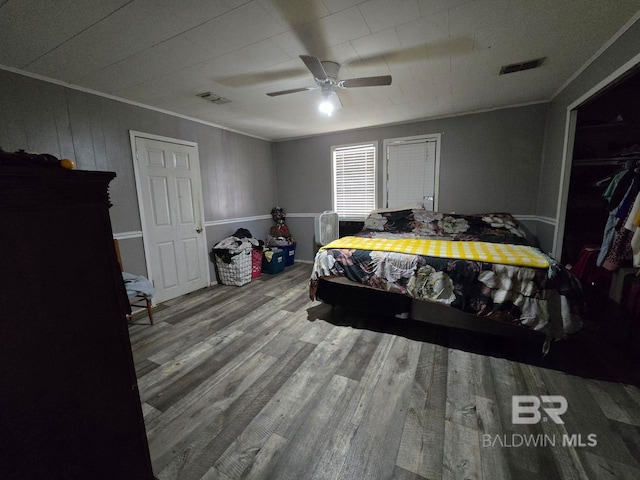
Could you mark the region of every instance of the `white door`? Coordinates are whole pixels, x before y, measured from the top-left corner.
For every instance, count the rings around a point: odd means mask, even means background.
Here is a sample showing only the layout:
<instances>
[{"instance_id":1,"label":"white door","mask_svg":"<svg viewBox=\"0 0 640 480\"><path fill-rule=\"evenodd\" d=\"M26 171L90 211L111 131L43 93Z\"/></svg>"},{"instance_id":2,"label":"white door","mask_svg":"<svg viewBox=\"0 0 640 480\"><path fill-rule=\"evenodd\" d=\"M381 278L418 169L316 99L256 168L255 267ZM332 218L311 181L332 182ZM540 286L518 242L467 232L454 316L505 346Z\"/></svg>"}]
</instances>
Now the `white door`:
<instances>
[{"instance_id":1,"label":"white door","mask_svg":"<svg viewBox=\"0 0 640 480\"><path fill-rule=\"evenodd\" d=\"M206 240L203 228L204 223L200 174L197 145L188 142L180 143L141 136L132 132L132 142L135 146L136 175L143 227L143 235L149 276L156 290L154 302L162 302L207 286L209 276Z\"/></svg>"},{"instance_id":2,"label":"white door","mask_svg":"<svg viewBox=\"0 0 640 480\"><path fill-rule=\"evenodd\" d=\"M430 135L428 136L386 140L385 195L385 206L389 208L399 207L410 204L421 203L427 210L437 210L437 195L439 156L439 135Z\"/></svg>"}]
</instances>

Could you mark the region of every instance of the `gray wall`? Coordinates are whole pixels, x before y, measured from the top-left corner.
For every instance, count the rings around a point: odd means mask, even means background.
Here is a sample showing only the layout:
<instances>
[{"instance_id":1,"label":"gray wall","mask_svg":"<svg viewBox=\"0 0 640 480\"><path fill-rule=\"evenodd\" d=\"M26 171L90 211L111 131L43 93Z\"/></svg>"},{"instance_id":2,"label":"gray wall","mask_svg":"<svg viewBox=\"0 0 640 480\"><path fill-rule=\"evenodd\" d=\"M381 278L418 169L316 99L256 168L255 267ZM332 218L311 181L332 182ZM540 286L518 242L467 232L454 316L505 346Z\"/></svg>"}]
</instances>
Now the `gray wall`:
<instances>
[{"instance_id":1,"label":"gray wall","mask_svg":"<svg viewBox=\"0 0 640 480\"><path fill-rule=\"evenodd\" d=\"M561 200L559 196L560 188L563 151L566 127L567 108L634 57L640 53L640 22L636 22L577 77L558 94L549 105L540 180L537 197L538 203L536 211L538 215L552 218L556 217L558 205ZM546 225L538 229L537 234L545 249L550 251L553 245L553 239L555 232L553 226Z\"/></svg>"},{"instance_id":2,"label":"gray wall","mask_svg":"<svg viewBox=\"0 0 640 480\"><path fill-rule=\"evenodd\" d=\"M141 228L130 143L129 129L198 143L203 184L205 222L213 223L207 226L208 248L241 226L250 230L256 237L264 238L272 221L257 220L244 222L240 225L219 222L224 220L267 215L276 203L276 176L271 142L235 133L196 122L5 71L0 70L0 145L6 152L20 149L74 159L78 169L115 171L117 176L110 186L110 194L113 205L110 211L114 233L140 232ZM133 273L146 274L141 236L120 240L125 269Z\"/></svg>"},{"instance_id":3,"label":"gray wall","mask_svg":"<svg viewBox=\"0 0 640 480\"><path fill-rule=\"evenodd\" d=\"M412 123L344 132L276 143L275 152L277 167L278 203L290 214L301 214L288 217L287 223L292 234L298 241L296 259L312 260L315 249L313 238L313 218L306 215L332 209L331 188L331 146L377 140L381 149L383 139L428 134L441 133L439 210L472 213L507 211L517 215L535 215L547 106L543 104L533 105ZM382 184L382 160L378 164L379 184Z\"/></svg>"},{"instance_id":4,"label":"gray wall","mask_svg":"<svg viewBox=\"0 0 640 480\"><path fill-rule=\"evenodd\" d=\"M267 216L274 205L281 205L289 214L287 223L298 244L296 260L312 260L315 249L312 214L331 209L330 146L377 140L382 148L382 139L442 132L439 210L461 212L508 211L518 215L533 215L555 218L558 203L567 106L640 52L640 24L636 23L599 57L549 104L541 104L419 122L351 131L275 143L257 139L185 119L0 70L0 146L9 151L22 148L34 152L45 152L74 159L80 169L116 171L117 177L111 185L111 215L115 234L141 230L129 140L129 129L197 142L201 159L205 216L209 247L240 227L248 228L256 237L264 238L272 221L261 218L234 223L223 220ZM125 267L134 273L146 274L141 237L134 236L120 241ZM554 226L538 222L530 226L540 239L543 249L550 251L554 234Z\"/></svg>"}]
</instances>

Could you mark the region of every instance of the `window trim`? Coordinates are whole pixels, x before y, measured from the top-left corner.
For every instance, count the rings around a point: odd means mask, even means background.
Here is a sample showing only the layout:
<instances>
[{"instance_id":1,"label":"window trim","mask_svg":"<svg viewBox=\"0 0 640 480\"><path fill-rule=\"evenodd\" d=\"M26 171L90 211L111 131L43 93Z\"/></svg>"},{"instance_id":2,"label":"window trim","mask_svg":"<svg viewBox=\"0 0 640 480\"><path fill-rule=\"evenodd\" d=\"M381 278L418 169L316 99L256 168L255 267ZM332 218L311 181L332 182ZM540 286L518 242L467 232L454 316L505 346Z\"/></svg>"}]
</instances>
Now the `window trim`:
<instances>
[{"instance_id":1,"label":"window trim","mask_svg":"<svg viewBox=\"0 0 640 480\"><path fill-rule=\"evenodd\" d=\"M332 209L337 212L341 221L364 221L368 215L369 211L360 215L342 215L337 208L336 173L336 163L335 152L339 150L357 147L373 147L374 154L373 163L373 204L371 210L376 209L378 204L378 165L379 145L377 140L369 141L346 144L331 146L331 181Z\"/></svg>"}]
</instances>

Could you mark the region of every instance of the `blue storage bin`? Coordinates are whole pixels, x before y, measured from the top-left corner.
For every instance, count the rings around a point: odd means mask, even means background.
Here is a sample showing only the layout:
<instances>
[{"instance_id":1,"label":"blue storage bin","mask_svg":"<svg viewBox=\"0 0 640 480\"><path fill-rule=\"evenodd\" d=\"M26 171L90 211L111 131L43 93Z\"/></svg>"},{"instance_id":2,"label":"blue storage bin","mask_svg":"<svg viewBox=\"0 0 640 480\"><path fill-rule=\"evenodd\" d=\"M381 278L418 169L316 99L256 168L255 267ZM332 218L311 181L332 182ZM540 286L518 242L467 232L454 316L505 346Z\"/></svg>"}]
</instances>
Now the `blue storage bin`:
<instances>
[{"instance_id":1,"label":"blue storage bin","mask_svg":"<svg viewBox=\"0 0 640 480\"><path fill-rule=\"evenodd\" d=\"M270 251L264 252L262 260L262 273L273 274L281 273L284 269L285 263L285 254L284 250L280 249L273 249Z\"/></svg>"},{"instance_id":2,"label":"blue storage bin","mask_svg":"<svg viewBox=\"0 0 640 480\"><path fill-rule=\"evenodd\" d=\"M285 258L284 263L285 267L290 266L294 264L296 243L280 247L283 249Z\"/></svg>"}]
</instances>

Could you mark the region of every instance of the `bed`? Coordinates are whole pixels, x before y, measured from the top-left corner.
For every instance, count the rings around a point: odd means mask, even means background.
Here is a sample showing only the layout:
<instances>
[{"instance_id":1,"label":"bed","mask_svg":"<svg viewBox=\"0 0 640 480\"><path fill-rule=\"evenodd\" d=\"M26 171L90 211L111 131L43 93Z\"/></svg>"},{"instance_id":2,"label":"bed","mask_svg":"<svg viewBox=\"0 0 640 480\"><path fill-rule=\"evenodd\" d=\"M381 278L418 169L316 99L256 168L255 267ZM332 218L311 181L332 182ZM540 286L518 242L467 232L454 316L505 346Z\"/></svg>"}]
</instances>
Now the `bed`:
<instances>
[{"instance_id":1,"label":"bed","mask_svg":"<svg viewBox=\"0 0 640 480\"><path fill-rule=\"evenodd\" d=\"M580 329L583 304L580 283L565 267L532 245L525 229L509 213L467 214L450 214L430 211L419 208L405 208L396 210L376 210L368 216L361 231L354 235L341 238L320 249L316 254L309 284L309 298L327 303L372 311L383 314L508 336L525 336L538 335L544 338L544 351L548 351L551 341L562 339Z\"/></svg>"}]
</instances>

